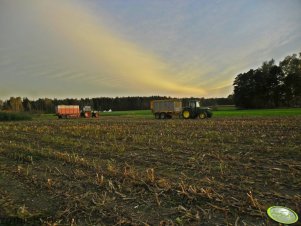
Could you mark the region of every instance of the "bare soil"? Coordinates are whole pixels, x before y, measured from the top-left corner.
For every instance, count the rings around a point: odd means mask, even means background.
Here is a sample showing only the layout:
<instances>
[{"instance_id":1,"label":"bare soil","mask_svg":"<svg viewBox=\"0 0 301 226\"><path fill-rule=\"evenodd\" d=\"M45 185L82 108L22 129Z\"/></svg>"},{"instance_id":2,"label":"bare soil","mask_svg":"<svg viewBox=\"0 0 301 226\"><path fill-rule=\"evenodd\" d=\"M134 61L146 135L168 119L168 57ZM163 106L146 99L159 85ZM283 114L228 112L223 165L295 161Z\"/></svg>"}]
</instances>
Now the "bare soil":
<instances>
[{"instance_id":1,"label":"bare soil","mask_svg":"<svg viewBox=\"0 0 301 226\"><path fill-rule=\"evenodd\" d=\"M27 122L0 122L0 221L19 219L26 225L195 225L279 225L267 217L266 210L271 205L284 205L301 214L301 117L291 117L225 118L215 118L203 120L162 120L120 117L108 117L96 119L44 120L35 120Z\"/></svg>"}]
</instances>

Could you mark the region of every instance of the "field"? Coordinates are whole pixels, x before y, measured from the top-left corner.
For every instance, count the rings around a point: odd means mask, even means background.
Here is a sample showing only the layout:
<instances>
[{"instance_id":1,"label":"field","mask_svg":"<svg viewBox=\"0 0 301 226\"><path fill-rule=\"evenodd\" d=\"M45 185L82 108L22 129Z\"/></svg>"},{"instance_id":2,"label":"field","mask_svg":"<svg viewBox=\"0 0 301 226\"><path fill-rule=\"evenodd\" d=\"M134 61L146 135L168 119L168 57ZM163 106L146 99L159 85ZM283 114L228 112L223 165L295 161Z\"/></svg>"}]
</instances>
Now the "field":
<instances>
[{"instance_id":1,"label":"field","mask_svg":"<svg viewBox=\"0 0 301 226\"><path fill-rule=\"evenodd\" d=\"M0 122L0 218L7 223L19 220L22 224L37 225L113 225L278 225L267 217L266 210L270 205L284 205L301 214L301 132L301 117L292 115L288 117L282 116L254 117L240 116L224 117L218 116L208 120L156 120L148 116L142 117L101 117L97 119L81 119L59 120L48 117L38 117L31 121Z\"/></svg>"},{"instance_id":2,"label":"field","mask_svg":"<svg viewBox=\"0 0 301 226\"><path fill-rule=\"evenodd\" d=\"M217 107L217 109L213 111L214 117L254 117L279 116L301 116L301 108L278 109L267 109L243 110L239 110L232 106L220 106L222 107ZM101 115L103 116L130 116L146 118L152 118L154 117L150 110L139 110L135 111L124 111L102 112Z\"/></svg>"}]
</instances>

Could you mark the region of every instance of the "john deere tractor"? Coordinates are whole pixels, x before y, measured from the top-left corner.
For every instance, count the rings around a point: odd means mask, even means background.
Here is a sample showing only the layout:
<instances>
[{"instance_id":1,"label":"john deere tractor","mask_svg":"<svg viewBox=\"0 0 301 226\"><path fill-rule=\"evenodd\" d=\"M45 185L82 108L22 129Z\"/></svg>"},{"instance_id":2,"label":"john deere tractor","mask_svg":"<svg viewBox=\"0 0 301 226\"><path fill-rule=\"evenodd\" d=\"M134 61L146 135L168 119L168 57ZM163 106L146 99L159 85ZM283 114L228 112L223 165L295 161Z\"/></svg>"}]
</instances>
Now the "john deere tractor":
<instances>
[{"instance_id":1,"label":"john deere tractor","mask_svg":"<svg viewBox=\"0 0 301 226\"><path fill-rule=\"evenodd\" d=\"M187 105L182 109L182 116L184 119L197 118L203 119L207 118L211 118L212 117L212 113L210 109L211 108L205 107L200 107L200 102L197 100L189 100Z\"/></svg>"}]
</instances>

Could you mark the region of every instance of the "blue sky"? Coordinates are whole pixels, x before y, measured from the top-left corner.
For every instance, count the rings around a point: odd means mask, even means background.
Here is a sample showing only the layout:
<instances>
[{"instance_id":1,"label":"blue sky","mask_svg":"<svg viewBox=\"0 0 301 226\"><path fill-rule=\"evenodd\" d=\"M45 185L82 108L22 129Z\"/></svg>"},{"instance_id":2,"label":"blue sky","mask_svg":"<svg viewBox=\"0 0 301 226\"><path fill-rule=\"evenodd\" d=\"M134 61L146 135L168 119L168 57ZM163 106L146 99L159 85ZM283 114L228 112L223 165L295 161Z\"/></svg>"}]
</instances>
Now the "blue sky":
<instances>
[{"instance_id":1,"label":"blue sky","mask_svg":"<svg viewBox=\"0 0 301 226\"><path fill-rule=\"evenodd\" d=\"M0 98L6 98L10 96L26 96L31 98L44 97L73 97L157 95L167 95L180 97L189 96L222 97L231 94L233 80L238 73L259 67L263 61L274 58L276 62L291 54L301 52L301 1L297 0L286 1L278 0L269 1L243 0L239 1L165 0L118 0L108 1L90 0L62 1L54 0L36 1L0 0Z\"/></svg>"}]
</instances>

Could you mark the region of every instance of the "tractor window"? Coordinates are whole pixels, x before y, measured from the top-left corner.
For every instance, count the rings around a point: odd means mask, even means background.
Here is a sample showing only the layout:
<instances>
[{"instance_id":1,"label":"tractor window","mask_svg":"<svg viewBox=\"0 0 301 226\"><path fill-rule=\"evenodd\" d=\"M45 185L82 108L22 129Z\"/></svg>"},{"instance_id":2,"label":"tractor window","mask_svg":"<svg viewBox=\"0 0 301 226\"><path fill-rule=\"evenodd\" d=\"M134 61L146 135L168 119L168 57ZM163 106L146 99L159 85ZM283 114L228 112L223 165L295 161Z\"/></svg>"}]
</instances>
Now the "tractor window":
<instances>
[{"instance_id":1,"label":"tractor window","mask_svg":"<svg viewBox=\"0 0 301 226\"><path fill-rule=\"evenodd\" d=\"M189 104L191 108L195 108L196 105L195 102L190 102Z\"/></svg>"},{"instance_id":2,"label":"tractor window","mask_svg":"<svg viewBox=\"0 0 301 226\"><path fill-rule=\"evenodd\" d=\"M200 106L200 102L198 101L196 101L196 107L199 108Z\"/></svg>"}]
</instances>

